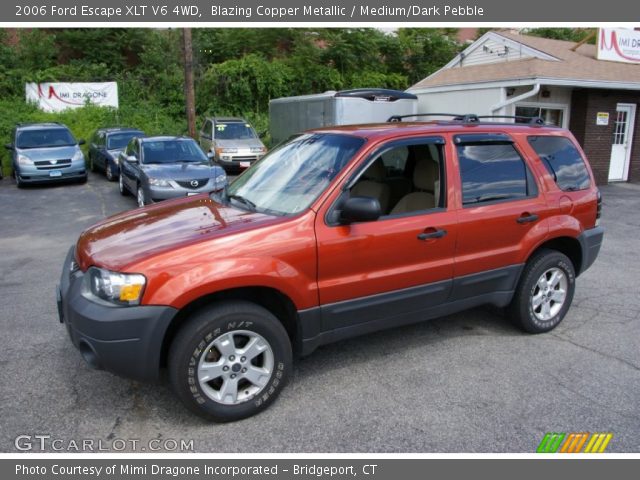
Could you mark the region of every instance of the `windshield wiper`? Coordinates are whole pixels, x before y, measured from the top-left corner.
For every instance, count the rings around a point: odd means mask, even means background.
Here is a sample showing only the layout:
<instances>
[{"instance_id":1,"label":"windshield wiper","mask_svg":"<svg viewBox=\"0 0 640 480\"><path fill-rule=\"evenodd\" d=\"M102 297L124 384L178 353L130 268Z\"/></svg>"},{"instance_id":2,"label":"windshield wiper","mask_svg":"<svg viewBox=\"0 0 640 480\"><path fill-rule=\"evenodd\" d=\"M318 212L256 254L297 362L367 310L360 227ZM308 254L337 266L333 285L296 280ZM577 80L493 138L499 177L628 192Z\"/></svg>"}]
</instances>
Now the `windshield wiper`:
<instances>
[{"instance_id":1,"label":"windshield wiper","mask_svg":"<svg viewBox=\"0 0 640 480\"><path fill-rule=\"evenodd\" d=\"M230 194L232 195L227 195L227 198L231 200L235 200L241 203L250 208L250 210L255 211L256 211L257 207L255 203L254 203L250 200L240 195L236 194Z\"/></svg>"}]
</instances>

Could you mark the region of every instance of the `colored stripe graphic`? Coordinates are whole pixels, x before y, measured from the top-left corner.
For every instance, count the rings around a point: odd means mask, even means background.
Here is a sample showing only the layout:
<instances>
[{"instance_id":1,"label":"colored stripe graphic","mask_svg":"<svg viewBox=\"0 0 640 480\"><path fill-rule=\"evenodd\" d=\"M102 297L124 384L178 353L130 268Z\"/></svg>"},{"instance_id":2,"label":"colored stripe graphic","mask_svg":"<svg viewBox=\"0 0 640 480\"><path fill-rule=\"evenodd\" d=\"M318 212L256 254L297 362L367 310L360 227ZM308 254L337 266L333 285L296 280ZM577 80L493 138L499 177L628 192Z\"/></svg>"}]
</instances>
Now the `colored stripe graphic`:
<instances>
[{"instance_id":1,"label":"colored stripe graphic","mask_svg":"<svg viewBox=\"0 0 640 480\"><path fill-rule=\"evenodd\" d=\"M613 435L610 433L594 433L583 453L603 453L605 450Z\"/></svg>"},{"instance_id":2,"label":"colored stripe graphic","mask_svg":"<svg viewBox=\"0 0 640 480\"><path fill-rule=\"evenodd\" d=\"M562 446L559 453L578 453L582 447L589 437L589 433L570 433L567 437L567 439Z\"/></svg>"},{"instance_id":3,"label":"colored stripe graphic","mask_svg":"<svg viewBox=\"0 0 640 480\"><path fill-rule=\"evenodd\" d=\"M554 453L557 451L565 437L565 433L547 433L541 442L537 449L537 453Z\"/></svg>"},{"instance_id":4,"label":"colored stripe graphic","mask_svg":"<svg viewBox=\"0 0 640 480\"><path fill-rule=\"evenodd\" d=\"M603 453L613 437L613 433L597 433L591 434L587 432L574 433L564 433L550 432L545 434L536 451L538 453ZM582 449L586 442L586 448Z\"/></svg>"}]
</instances>

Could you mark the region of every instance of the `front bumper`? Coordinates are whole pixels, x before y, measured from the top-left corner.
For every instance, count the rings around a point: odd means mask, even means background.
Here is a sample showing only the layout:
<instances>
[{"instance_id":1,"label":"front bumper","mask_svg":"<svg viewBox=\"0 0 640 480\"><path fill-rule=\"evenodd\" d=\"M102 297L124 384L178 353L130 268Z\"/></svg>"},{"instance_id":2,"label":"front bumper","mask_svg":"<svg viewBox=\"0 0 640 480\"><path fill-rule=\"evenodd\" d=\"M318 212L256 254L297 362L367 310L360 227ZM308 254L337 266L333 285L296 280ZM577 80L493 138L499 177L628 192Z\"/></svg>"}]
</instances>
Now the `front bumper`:
<instances>
[{"instance_id":1,"label":"front bumper","mask_svg":"<svg viewBox=\"0 0 640 480\"><path fill-rule=\"evenodd\" d=\"M146 198L151 200L153 202L157 202L170 199L178 198L205 193L209 194L210 193L222 190L228 183L219 183L209 182L209 183L197 189L188 189L175 185L171 188L153 187L147 187Z\"/></svg>"},{"instance_id":2,"label":"front bumper","mask_svg":"<svg viewBox=\"0 0 640 480\"><path fill-rule=\"evenodd\" d=\"M242 171L248 168L265 155L263 154L229 154L222 157L218 156L215 159L216 163L223 167L224 170L228 172L235 172Z\"/></svg>"},{"instance_id":3,"label":"front bumper","mask_svg":"<svg viewBox=\"0 0 640 480\"><path fill-rule=\"evenodd\" d=\"M578 275L584 272L593 264L599 253L603 241L604 229L601 225L587 230L586 230L578 236L578 240L581 246L582 256L581 267L579 272L577 272Z\"/></svg>"},{"instance_id":4,"label":"front bumper","mask_svg":"<svg viewBox=\"0 0 640 480\"><path fill-rule=\"evenodd\" d=\"M20 171L16 172L21 182L27 184L39 184L59 182L78 180L86 180L87 176L87 172L83 168L83 170L66 171L62 170L60 175L52 177L48 172L36 171L38 172L26 172Z\"/></svg>"},{"instance_id":5,"label":"front bumper","mask_svg":"<svg viewBox=\"0 0 640 480\"><path fill-rule=\"evenodd\" d=\"M73 246L67 255L57 290L58 313L61 322L65 324L73 344L79 349L86 362L93 368L104 369L125 377L145 381L153 381L158 379L160 368L162 344L167 329L178 310L167 306L141 306L121 307L98 304L81 295L83 274L78 268L71 272L71 262L75 259Z\"/></svg>"}]
</instances>

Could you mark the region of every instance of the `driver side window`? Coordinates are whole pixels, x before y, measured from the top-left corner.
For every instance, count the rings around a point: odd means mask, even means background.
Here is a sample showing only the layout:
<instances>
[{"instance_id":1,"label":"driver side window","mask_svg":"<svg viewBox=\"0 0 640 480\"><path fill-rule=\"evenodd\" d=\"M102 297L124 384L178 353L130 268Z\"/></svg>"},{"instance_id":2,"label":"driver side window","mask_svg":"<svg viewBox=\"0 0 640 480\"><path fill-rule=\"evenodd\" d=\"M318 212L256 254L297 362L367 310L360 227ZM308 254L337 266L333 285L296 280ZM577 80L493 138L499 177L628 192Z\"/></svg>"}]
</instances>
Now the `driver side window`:
<instances>
[{"instance_id":1,"label":"driver side window","mask_svg":"<svg viewBox=\"0 0 640 480\"><path fill-rule=\"evenodd\" d=\"M398 146L381 151L363 172L350 190L350 196L359 196L375 198L380 204L382 215L389 216L406 214L444 207L444 194L441 179L444 175L444 164L443 145L432 141L427 142Z\"/></svg>"}]
</instances>

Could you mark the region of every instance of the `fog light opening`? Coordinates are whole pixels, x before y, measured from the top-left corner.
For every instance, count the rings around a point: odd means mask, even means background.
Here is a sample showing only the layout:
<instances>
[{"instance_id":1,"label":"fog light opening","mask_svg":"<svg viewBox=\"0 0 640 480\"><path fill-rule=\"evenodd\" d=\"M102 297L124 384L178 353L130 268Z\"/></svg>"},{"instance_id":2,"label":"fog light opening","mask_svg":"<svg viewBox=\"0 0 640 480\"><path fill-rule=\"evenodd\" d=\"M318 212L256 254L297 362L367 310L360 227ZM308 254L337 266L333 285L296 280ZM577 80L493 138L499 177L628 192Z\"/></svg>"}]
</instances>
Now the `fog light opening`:
<instances>
[{"instance_id":1,"label":"fog light opening","mask_svg":"<svg viewBox=\"0 0 640 480\"><path fill-rule=\"evenodd\" d=\"M82 357L85 361L91 368L99 370L102 369L98 356L91 346L85 341L81 340L78 347Z\"/></svg>"}]
</instances>

